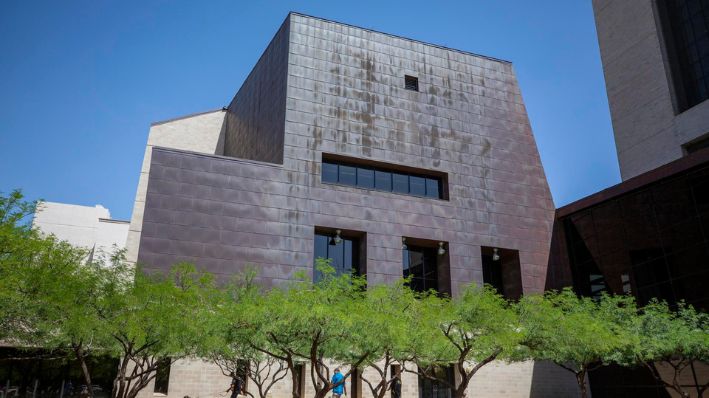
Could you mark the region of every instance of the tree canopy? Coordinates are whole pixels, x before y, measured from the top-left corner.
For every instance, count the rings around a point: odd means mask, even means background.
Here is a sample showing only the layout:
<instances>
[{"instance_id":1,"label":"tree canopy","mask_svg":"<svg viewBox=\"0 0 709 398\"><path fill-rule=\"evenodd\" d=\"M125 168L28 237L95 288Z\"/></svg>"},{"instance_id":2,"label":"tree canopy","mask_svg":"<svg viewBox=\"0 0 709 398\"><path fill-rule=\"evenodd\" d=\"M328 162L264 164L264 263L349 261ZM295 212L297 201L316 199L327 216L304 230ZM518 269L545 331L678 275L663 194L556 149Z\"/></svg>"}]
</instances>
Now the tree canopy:
<instances>
[{"instance_id":1,"label":"tree canopy","mask_svg":"<svg viewBox=\"0 0 709 398\"><path fill-rule=\"evenodd\" d=\"M91 370L86 359L93 354L110 355L120 360L112 391L114 398L133 398L154 379L159 363L195 355L215 362L228 377L242 371L255 385L259 398L266 398L274 384L286 377L292 378L292 398L300 398L306 366L317 398L323 398L336 386L332 381L332 368L341 366L346 380L356 371L375 398L382 398L395 386L401 371L416 373L420 377L449 387L454 398L463 398L475 373L492 361L549 360L573 373L584 397L588 372L605 365L644 366L664 385L682 395L689 394L678 381L681 371L696 361L709 361L709 315L681 302L674 309L659 300L639 308L631 297L606 295L598 299L579 296L570 289L522 297L519 302L511 302L497 294L493 287L470 285L453 299L434 292L413 292L404 279L392 284L368 285L365 276L337 275L325 260L317 259L318 281L304 274L269 290L255 284L256 270L238 274L231 282L217 286L212 276L189 264L175 264L170 272L150 274L126 263L120 251L113 257L88 258L86 251L32 229L29 219L39 204L26 202L18 190L0 199L0 339L19 347L39 347L76 358L87 385L91 385ZM672 378L663 377L657 366L672 368ZM441 369L454 369L458 377L452 377Z\"/></svg>"}]
</instances>

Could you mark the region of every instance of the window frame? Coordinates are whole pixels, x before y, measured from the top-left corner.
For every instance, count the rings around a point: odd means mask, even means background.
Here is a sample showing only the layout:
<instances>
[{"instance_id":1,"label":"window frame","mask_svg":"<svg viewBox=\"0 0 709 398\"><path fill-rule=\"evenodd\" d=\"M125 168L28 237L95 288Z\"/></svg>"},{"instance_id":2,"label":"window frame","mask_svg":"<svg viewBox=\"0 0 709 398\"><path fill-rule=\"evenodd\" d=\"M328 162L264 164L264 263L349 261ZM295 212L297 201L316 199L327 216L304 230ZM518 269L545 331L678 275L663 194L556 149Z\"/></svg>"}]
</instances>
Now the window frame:
<instances>
[{"instance_id":1,"label":"window frame","mask_svg":"<svg viewBox=\"0 0 709 398\"><path fill-rule=\"evenodd\" d=\"M329 184L390 193L428 199L449 200L447 174L435 171L415 168L359 159L355 159L337 155L323 154L320 175L322 184ZM354 183L340 181L340 167L354 168ZM360 175L360 170L372 170L372 186L361 185L359 181ZM412 193L411 179L423 179L423 193ZM395 179L397 175L406 177L406 191L396 189ZM382 182L388 178L387 189L383 189L378 182ZM332 181L331 174L337 175L337 181ZM335 170L329 169L335 165ZM330 170L326 174L326 168Z\"/></svg>"}]
</instances>

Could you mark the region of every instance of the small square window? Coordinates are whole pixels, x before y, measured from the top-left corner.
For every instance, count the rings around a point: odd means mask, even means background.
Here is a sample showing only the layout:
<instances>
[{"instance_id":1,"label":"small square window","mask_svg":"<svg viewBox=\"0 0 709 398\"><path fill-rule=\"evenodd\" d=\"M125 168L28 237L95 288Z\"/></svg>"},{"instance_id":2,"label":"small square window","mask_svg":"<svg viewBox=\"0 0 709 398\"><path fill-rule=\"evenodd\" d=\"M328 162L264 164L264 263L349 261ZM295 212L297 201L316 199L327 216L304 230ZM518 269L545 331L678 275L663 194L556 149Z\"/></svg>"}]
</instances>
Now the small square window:
<instances>
[{"instance_id":1,"label":"small square window","mask_svg":"<svg viewBox=\"0 0 709 398\"><path fill-rule=\"evenodd\" d=\"M418 91L419 90L418 79L417 77L409 76L410 75L405 75L405 88L408 90Z\"/></svg>"}]
</instances>

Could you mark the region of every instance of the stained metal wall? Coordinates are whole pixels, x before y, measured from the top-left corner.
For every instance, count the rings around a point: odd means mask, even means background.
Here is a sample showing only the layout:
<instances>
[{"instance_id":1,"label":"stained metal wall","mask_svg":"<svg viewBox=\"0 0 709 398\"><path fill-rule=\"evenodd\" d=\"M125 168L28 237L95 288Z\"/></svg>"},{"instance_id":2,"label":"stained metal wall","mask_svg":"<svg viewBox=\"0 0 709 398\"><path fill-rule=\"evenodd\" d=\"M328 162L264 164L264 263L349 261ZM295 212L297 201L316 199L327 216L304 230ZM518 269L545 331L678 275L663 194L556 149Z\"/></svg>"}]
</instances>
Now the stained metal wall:
<instances>
[{"instance_id":1,"label":"stained metal wall","mask_svg":"<svg viewBox=\"0 0 709 398\"><path fill-rule=\"evenodd\" d=\"M184 258L225 277L249 264L257 265L265 284L287 280L298 270L312 271L314 227L327 227L366 232L366 266L369 283L389 282L402 277L401 236L447 242L453 294L465 283L482 281L481 246L519 250L524 292L543 290L554 208L516 79L510 63L293 13L288 19L288 60L282 166L164 149L153 150L139 259L149 267L162 269ZM320 183L322 152L435 170L448 174L449 201ZM273 162L258 145L276 146L270 135L252 135L227 135L226 154ZM253 103L232 102L233 111L276 100L267 93L250 89L255 93L246 97ZM419 77L419 92L404 90L404 74Z\"/></svg>"}]
</instances>

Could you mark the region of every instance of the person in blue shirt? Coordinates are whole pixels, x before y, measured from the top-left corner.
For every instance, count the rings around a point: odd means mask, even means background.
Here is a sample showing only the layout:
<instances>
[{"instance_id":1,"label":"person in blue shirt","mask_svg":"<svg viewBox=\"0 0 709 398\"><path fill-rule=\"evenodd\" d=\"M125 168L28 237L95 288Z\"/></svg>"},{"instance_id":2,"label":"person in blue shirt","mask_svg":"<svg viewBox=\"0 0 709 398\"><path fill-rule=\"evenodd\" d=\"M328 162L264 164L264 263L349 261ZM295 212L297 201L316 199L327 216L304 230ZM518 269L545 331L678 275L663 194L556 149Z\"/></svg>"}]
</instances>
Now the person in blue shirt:
<instances>
[{"instance_id":1,"label":"person in blue shirt","mask_svg":"<svg viewBox=\"0 0 709 398\"><path fill-rule=\"evenodd\" d=\"M331 384L336 385L333 389L333 398L339 398L343 395L346 395L346 390L345 386L344 377L341 373L339 368L336 368L332 377Z\"/></svg>"}]
</instances>

